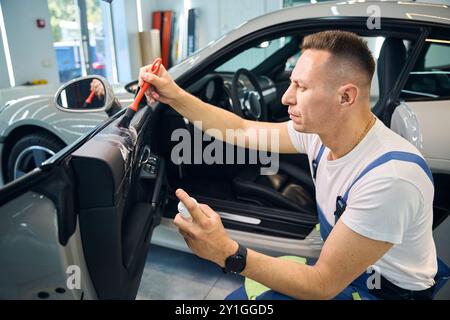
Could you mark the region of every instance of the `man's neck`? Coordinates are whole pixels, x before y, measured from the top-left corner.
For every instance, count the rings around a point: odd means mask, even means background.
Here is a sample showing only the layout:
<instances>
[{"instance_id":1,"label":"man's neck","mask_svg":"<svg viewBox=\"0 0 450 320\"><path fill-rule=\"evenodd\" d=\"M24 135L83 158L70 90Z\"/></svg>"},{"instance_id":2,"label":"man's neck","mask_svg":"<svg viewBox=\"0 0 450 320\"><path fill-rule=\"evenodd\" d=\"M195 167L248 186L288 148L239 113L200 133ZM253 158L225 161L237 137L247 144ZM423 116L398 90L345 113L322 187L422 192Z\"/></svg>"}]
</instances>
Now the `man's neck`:
<instances>
[{"instance_id":1,"label":"man's neck","mask_svg":"<svg viewBox=\"0 0 450 320\"><path fill-rule=\"evenodd\" d=\"M375 116L370 112L368 112L360 117L355 117L354 119L343 122L327 134L319 134L320 138L324 145L330 149L330 152L328 160L335 160L342 157L352 151L365 137L375 122Z\"/></svg>"}]
</instances>

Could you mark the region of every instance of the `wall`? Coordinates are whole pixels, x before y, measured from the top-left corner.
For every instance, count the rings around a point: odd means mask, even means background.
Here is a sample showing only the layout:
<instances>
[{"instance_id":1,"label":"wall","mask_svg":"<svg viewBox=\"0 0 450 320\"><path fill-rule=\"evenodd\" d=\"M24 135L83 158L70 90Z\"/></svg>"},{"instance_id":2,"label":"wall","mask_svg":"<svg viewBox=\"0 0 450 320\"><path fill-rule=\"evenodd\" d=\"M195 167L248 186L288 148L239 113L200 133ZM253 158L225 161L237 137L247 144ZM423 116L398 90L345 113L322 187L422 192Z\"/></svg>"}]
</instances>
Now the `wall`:
<instances>
[{"instance_id":1,"label":"wall","mask_svg":"<svg viewBox=\"0 0 450 320\"><path fill-rule=\"evenodd\" d=\"M10 50L16 85L20 85L28 81L38 79L45 79L51 83L58 83L59 80L50 25L50 19L49 12L46 0L0 0L1 1ZM41 29L37 28L35 20L39 18L45 19L46 24L45 28ZM0 55L0 65L3 74L4 58L3 49ZM0 84L4 87L4 80ZM9 87L9 81L5 84Z\"/></svg>"},{"instance_id":2,"label":"wall","mask_svg":"<svg viewBox=\"0 0 450 320\"><path fill-rule=\"evenodd\" d=\"M0 28L0 89L9 87L10 85L7 68L6 59L5 57L3 43L1 33L2 35L1 25Z\"/></svg>"},{"instance_id":3,"label":"wall","mask_svg":"<svg viewBox=\"0 0 450 320\"><path fill-rule=\"evenodd\" d=\"M119 82L128 82L137 79L138 74L141 62L139 45L137 35L138 29L136 16L136 2L128 0L116 0L112 2L112 16L113 22L114 38L116 49L116 54L118 77Z\"/></svg>"},{"instance_id":4,"label":"wall","mask_svg":"<svg viewBox=\"0 0 450 320\"><path fill-rule=\"evenodd\" d=\"M247 20L268 12L282 8L282 0L266 0L262 1L248 0L217 0L213 1L209 0L142 0L143 26L145 31L151 29L151 16L153 11L157 11L170 10L175 11L178 22L178 31L180 36L181 54L184 56L186 52L186 46L187 20L186 13L189 8L198 8L197 27L197 49L204 47L210 42L215 40Z\"/></svg>"}]
</instances>

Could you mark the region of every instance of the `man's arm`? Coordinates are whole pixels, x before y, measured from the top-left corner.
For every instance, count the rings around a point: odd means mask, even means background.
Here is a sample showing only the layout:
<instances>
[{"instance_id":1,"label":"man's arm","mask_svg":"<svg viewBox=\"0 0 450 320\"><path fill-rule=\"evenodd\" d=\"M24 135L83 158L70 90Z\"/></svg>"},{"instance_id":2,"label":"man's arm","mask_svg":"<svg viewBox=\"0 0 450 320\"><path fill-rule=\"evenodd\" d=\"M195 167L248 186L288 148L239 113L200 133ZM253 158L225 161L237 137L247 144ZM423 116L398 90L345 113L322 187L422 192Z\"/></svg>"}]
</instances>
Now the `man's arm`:
<instances>
[{"instance_id":1,"label":"man's arm","mask_svg":"<svg viewBox=\"0 0 450 320\"><path fill-rule=\"evenodd\" d=\"M383 256L393 245L387 242L375 240L362 236L348 228L340 219L326 240L317 263L313 266L304 265L293 261L289 261L267 256L252 250L248 250L246 267L241 274L283 294L300 299L332 299L355 279ZM228 236L221 222L220 216L208 206L203 204L197 206L183 190L179 189L176 193L177 197L182 201L192 215L193 221L187 221L178 214L173 221L185 239L188 245L194 253L201 257L212 261L224 268L226 258L237 251L238 244Z\"/></svg>"},{"instance_id":2,"label":"man's arm","mask_svg":"<svg viewBox=\"0 0 450 320\"><path fill-rule=\"evenodd\" d=\"M282 153L294 153L298 152L292 144L288 133L287 122L281 123L273 123L252 121L244 119L231 112L204 102L180 88L173 80L162 65L158 77L146 71L148 67L141 68L139 80L141 85L143 81L150 83L155 89L149 89L146 93L148 101L157 100L170 105L179 113L193 123L197 121L202 121L202 129L216 138L242 147L266 151L267 150ZM229 128L233 130L233 135L227 137L226 132ZM267 143L260 142L263 138ZM277 145L272 145L271 140Z\"/></svg>"},{"instance_id":3,"label":"man's arm","mask_svg":"<svg viewBox=\"0 0 450 320\"><path fill-rule=\"evenodd\" d=\"M314 266L303 265L296 262L283 260L264 255L248 249L247 265L242 274L275 290L286 295L300 299L332 299L354 280L378 260L392 247L391 243L373 240L358 234L339 221L325 243L318 261Z\"/></svg>"}]
</instances>

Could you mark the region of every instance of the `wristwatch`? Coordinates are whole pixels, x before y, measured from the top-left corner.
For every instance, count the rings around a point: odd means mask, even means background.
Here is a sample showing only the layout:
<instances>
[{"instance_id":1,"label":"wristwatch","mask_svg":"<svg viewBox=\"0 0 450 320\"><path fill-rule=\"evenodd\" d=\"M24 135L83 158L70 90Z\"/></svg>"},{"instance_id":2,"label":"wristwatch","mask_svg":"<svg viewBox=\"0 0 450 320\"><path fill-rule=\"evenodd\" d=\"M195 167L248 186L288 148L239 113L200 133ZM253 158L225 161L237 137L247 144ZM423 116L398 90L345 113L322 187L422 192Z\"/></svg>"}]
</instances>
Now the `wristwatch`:
<instances>
[{"instance_id":1,"label":"wristwatch","mask_svg":"<svg viewBox=\"0 0 450 320\"><path fill-rule=\"evenodd\" d=\"M239 245L238 249L236 253L228 257L225 262L225 266L223 269L224 272L227 273L239 274L240 273L244 270L246 266L247 252L247 248L239 244L237 245Z\"/></svg>"}]
</instances>

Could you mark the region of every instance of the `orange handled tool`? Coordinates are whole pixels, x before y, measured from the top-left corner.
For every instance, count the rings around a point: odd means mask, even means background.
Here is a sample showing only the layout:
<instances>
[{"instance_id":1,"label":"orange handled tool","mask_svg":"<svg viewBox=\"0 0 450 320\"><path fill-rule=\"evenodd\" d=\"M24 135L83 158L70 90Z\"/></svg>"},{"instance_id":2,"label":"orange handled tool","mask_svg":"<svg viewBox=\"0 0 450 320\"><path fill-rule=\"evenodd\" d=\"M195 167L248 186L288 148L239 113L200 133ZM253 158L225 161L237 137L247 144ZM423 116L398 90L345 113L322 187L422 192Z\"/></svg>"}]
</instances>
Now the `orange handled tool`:
<instances>
[{"instance_id":1,"label":"orange handled tool","mask_svg":"<svg viewBox=\"0 0 450 320\"><path fill-rule=\"evenodd\" d=\"M90 95L88 97L85 101L85 103L86 105L91 103L94 97L95 93L94 91L91 91Z\"/></svg>"},{"instance_id":2,"label":"orange handled tool","mask_svg":"<svg viewBox=\"0 0 450 320\"><path fill-rule=\"evenodd\" d=\"M136 112L138 109L139 104L146 91L147 91L150 86L150 84L146 82L144 82L144 83L138 92L133 102L129 107L130 108L134 110ZM153 63L150 69L150 72L157 75L159 72L162 61L162 59L161 58L157 58Z\"/></svg>"},{"instance_id":3,"label":"orange handled tool","mask_svg":"<svg viewBox=\"0 0 450 320\"><path fill-rule=\"evenodd\" d=\"M133 102L127 109L124 115L119 124L119 127L128 128L131 120L134 116L134 114L138 111L139 105L143 96L150 86L150 84L146 82L142 85L142 86L138 91ZM156 58L149 70L152 73L157 75L159 73L160 67L162 63L162 59L160 58Z\"/></svg>"}]
</instances>

